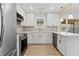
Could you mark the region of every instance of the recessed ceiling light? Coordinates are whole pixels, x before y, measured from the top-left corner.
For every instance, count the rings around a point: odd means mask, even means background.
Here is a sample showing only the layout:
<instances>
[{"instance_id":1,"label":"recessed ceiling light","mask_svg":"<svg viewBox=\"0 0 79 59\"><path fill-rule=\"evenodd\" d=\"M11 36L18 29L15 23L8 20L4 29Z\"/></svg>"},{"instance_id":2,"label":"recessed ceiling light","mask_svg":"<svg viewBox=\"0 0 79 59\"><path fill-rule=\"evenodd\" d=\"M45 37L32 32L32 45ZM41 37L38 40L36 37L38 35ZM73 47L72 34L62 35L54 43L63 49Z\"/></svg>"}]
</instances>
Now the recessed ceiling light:
<instances>
[{"instance_id":1,"label":"recessed ceiling light","mask_svg":"<svg viewBox=\"0 0 79 59\"><path fill-rule=\"evenodd\" d=\"M53 7L48 8L51 9L53 9Z\"/></svg>"},{"instance_id":2,"label":"recessed ceiling light","mask_svg":"<svg viewBox=\"0 0 79 59\"><path fill-rule=\"evenodd\" d=\"M31 5L30 9L34 9Z\"/></svg>"}]
</instances>

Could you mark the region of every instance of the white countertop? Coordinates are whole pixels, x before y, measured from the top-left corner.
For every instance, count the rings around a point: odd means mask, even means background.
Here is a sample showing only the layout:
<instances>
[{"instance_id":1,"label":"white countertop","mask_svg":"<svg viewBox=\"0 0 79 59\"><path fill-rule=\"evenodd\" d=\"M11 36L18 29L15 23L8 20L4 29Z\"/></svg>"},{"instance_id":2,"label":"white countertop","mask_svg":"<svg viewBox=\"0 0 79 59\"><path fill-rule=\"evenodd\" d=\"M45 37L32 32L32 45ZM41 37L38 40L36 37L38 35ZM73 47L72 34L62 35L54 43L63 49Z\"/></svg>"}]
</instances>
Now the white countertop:
<instances>
[{"instance_id":1,"label":"white countertop","mask_svg":"<svg viewBox=\"0 0 79 59\"><path fill-rule=\"evenodd\" d=\"M55 33L66 36L79 36L79 34L74 33L64 32L53 32Z\"/></svg>"},{"instance_id":2,"label":"white countertop","mask_svg":"<svg viewBox=\"0 0 79 59\"><path fill-rule=\"evenodd\" d=\"M42 31L44 32L48 32L55 33L65 36L79 36L79 34L66 32L61 32L49 31ZM28 33L37 32L39 31L33 31L29 32L31 31L25 32L24 31L19 33ZM41 30L40 32L42 32Z\"/></svg>"}]
</instances>

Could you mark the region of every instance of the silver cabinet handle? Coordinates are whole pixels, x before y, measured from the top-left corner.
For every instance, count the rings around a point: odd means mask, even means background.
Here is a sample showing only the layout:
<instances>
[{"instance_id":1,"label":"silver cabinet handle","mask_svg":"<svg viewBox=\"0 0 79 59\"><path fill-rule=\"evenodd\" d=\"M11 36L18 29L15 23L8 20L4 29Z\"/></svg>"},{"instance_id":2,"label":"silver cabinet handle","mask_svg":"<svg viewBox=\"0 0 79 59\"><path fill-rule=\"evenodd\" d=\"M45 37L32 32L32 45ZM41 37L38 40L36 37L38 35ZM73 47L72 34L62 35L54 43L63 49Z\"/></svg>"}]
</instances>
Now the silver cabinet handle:
<instances>
[{"instance_id":1,"label":"silver cabinet handle","mask_svg":"<svg viewBox=\"0 0 79 59\"><path fill-rule=\"evenodd\" d=\"M0 41L1 39L1 31L2 27L1 29L2 24L1 15L1 7L0 10Z\"/></svg>"}]
</instances>

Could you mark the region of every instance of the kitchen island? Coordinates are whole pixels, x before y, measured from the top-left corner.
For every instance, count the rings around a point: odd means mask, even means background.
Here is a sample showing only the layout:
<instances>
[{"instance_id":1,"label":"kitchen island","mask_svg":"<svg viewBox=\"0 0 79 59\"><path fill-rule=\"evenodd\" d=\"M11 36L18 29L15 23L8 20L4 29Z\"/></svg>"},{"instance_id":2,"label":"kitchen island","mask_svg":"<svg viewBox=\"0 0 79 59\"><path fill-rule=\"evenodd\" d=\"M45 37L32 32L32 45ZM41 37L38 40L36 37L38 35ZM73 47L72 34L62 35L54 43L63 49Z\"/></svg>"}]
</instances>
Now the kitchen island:
<instances>
[{"instance_id":1,"label":"kitchen island","mask_svg":"<svg viewBox=\"0 0 79 59\"><path fill-rule=\"evenodd\" d=\"M57 48L60 52L62 55L67 56L79 56L79 34L72 33L62 32L53 32L57 34Z\"/></svg>"}]
</instances>

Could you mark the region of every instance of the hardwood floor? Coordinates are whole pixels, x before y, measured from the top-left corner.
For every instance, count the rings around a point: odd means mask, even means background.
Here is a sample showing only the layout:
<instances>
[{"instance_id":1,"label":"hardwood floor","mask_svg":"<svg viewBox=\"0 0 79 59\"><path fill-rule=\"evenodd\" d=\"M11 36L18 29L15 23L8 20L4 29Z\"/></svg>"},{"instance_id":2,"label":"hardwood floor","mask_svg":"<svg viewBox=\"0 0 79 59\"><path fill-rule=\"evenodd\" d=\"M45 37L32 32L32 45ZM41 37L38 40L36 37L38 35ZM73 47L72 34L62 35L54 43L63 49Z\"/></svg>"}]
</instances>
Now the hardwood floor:
<instances>
[{"instance_id":1,"label":"hardwood floor","mask_svg":"<svg viewBox=\"0 0 79 59\"><path fill-rule=\"evenodd\" d=\"M61 54L52 46L54 45L28 45L28 48L25 53L24 56L61 56Z\"/></svg>"}]
</instances>

